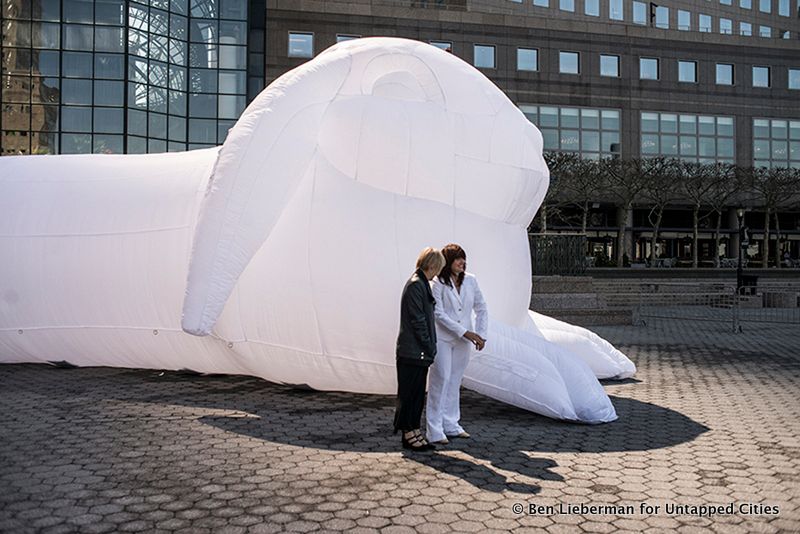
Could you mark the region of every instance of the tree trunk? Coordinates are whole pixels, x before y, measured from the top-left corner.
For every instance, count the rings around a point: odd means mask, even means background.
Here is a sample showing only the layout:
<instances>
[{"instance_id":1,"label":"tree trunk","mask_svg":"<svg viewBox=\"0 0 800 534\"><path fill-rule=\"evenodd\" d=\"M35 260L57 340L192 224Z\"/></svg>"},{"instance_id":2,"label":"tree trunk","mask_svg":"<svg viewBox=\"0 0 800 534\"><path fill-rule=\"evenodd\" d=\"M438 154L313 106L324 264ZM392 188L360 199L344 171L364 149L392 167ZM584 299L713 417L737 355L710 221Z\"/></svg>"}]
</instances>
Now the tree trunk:
<instances>
[{"instance_id":1,"label":"tree trunk","mask_svg":"<svg viewBox=\"0 0 800 534\"><path fill-rule=\"evenodd\" d=\"M584 235L586 232L588 220L588 215L589 205L588 201L584 201L583 207L582 220L582 225L581 230Z\"/></svg>"},{"instance_id":2,"label":"tree trunk","mask_svg":"<svg viewBox=\"0 0 800 534\"><path fill-rule=\"evenodd\" d=\"M769 238L770 234L769 230L770 226L770 216L771 212L769 208L765 208L765 212L764 231L762 245L762 268L767 268L769 259Z\"/></svg>"},{"instance_id":3,"label":"tree trunk","mask_svg":"<svg viewBox=\"0 0 800 534\"><path fill-rule=\"evenodd\" d=\"M714 253L714 264L715 268L719 268L720 266L719 252L720 244L721 220L722 216L722 212L718 210L717 215L717 221L714 240L715 244ZM725 251L730 255L730 250ZM731 240L729 240L730 245Z\"/></svg>"},{"instance_id":4,"label":"tree trunk","mask_svg":"<svg viewBox=\"0 0 800 534\"><path fill-rule=\"evenodd\" d=\"M696 269L698 266L698 255L699 215L699 206L695 205L693 209L693 231L692 254L692 267Z\"/></svg>"},{"instance_id":5,"label":"tree trunk","mask_svg":"<svg viewBox=\"0 0 800 534\"><path fill-rule=\"evenodd\" d=\"M658 236L660 225L663 215L663 208L657 211L657 216L655 224L652 231L650 251L651 253L651 261L650 263L651 267L655 265L656 255L656 249Z\"/></svg>"},{"instance_id":6,"label":"tree trunk","mask_svg":"<svg viewBox=\"0 0 800 534\"><path fill-rule=\"evenodd\" d=\"M779 214L777 210L774 215L775 221L776 242L775 253L776 268L781 268L781 250L780 231Z\"/></svg>"},{"instance_id":7,"label":"tree trunk","mask_svg":"<svg viewBox=\"0 0 800 534\"><path fill-rule=\"evenodd\" d=\"M541 207L540 214L541 212L541 232L543 233L547 233L547 205L543 203Z\"/></svg>"},{"instance_id":8,"label":"tree trunk","mask_svg":"<svg viewBox=\"0 0 800 534\"><path fill-rule=\"evenodd\" d=\"M624 265L623 257L626 250L626 238L627 214L628 210L626 206L618 208L618 232L617 239L616 262L618 267L623 267Z\"/></svg>"}]
</instances>

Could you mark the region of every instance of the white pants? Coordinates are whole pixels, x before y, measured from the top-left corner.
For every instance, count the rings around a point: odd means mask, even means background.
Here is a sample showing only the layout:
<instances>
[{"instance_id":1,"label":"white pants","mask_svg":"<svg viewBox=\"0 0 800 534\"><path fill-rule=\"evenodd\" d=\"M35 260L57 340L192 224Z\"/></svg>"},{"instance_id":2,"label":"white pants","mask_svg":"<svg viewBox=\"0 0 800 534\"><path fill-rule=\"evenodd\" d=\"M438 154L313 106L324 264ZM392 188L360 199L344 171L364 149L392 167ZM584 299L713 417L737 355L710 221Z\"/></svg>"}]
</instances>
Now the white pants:
<instances>
[{"instance_id":1,"label":"white pants","mask_svg":"<svg viewBox=\"0 0 800 534\"><path fill-rule=\"evenodd\" d=\"M465 430L459 425L460 415L460 388L463 376L468 363L473 344L466 340L460 340L453 342L437 341L437 353L429 370L429 382L426 406L427 440L432 441L438 441L443 439L448 435L457 435Z\"/></svg>"}]
</instances>

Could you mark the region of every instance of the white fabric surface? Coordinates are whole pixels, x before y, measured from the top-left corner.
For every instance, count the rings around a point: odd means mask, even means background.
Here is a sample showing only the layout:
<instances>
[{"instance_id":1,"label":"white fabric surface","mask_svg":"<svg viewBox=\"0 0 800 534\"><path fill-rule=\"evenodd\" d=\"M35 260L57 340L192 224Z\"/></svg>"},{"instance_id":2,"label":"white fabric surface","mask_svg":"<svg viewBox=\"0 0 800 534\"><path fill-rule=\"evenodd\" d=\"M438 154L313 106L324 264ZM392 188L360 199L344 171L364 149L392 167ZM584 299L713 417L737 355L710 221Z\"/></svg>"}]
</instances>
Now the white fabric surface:
<instances>
[{"instance_id":1,"label":"white fabric surface","mask_svg":"<svg viewBox=\"0 0 800 534\"><path fill-rule=\"evenodd\" d=\"M593 374L623 376L633 365L610 345L580 329L527 314L531 279L526 229L549 185L539 132L489 79L461 60L427 44L400 39L371 38L340 43L275 81L246 109L221 148L148 156L25 156L0 159L0 362L67 360L75 364L177 369L256 375L272 381L308 385L317 389L385 393L395 392L394 346L398 328L400 293L420 248L456 241L467 249L492 315L488 336L493 343L470 363L464 384L502 401L554 417L591 422L612 421L617 415Z\"/></svg>"}]
</instances>

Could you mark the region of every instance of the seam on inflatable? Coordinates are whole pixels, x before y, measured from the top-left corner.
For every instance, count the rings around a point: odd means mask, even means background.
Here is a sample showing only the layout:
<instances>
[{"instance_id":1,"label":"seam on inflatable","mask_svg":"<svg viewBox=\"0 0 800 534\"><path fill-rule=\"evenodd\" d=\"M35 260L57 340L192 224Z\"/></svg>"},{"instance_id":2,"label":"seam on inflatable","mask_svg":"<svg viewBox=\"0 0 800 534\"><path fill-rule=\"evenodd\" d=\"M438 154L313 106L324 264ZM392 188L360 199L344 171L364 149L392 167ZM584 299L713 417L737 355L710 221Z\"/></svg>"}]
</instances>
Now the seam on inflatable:
<instances>
[{"instance_id":1,"label":"seam on inflatable","mask_svg":"<svg viewBox=\"0 0 800 534\"><path fill-rule=\"evenodd\" d=\"M318 152L318 146L312 155L310 166L314 166L313 173L311 177L311 189L308 213L308 238L306 241L306 253L309 285L311 306L317 339L323 355L324 354L325 344L323 338L319 320L319 313L316 304L312 270L311 253L311 238L314 208L317 180L317 173L318 167L316 159Z\"/></svg>"},{"instance_id":2,"label":"seam on inflatable","mask_svg":"<svg viewBox=\"0 0 800 534\"><path fill-rule=\"evenodd\" d=\"M192 227L191 223L181 226L158 228L137 230L110 232L84 233L45 234L0 234L0 238L46 238L51 237L55 238L68 237L88 237L103 236L130 235L172 231L181 230Z\"/></svg>"}]
</instances>

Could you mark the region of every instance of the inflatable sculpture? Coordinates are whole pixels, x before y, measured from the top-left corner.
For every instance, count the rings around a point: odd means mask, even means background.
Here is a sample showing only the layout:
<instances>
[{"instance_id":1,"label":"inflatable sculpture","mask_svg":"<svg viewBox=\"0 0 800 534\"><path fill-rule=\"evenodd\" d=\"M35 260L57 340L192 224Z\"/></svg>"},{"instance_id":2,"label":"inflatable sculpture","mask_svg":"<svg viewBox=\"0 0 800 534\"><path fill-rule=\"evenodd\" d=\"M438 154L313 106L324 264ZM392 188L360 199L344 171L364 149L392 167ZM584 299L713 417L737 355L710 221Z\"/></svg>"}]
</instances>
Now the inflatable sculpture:
<instances>
[{"instance_id":1,"label":"inflatable sculpture","mask_svg":"<svg viewBox=\"0 0 800 534\"><path fill-rule=\"evenodd\" d=\"M396 389L394 354L402 287L421 248L459 242L470 254L470 270L479 277L491 318L487 347L472 357L464 386L499 400L555 418L596 423L615 420L616 412L596 377L629 377L636 369L624 355L593 333L528 311L531 271L526 229L546 193L549 175L543 159L541 134L494 84L467 63L430 45L402 39L372 38L340 43L275 81L247 108L221 147L173 154L2 157L0 165L0 362L67 361L76 365L120 366L255 375L274 382L305 385L318 389L390 394Z\"/></svg>"}]
</instances>

